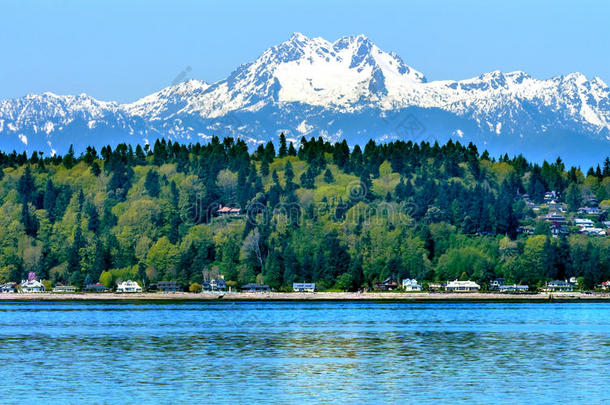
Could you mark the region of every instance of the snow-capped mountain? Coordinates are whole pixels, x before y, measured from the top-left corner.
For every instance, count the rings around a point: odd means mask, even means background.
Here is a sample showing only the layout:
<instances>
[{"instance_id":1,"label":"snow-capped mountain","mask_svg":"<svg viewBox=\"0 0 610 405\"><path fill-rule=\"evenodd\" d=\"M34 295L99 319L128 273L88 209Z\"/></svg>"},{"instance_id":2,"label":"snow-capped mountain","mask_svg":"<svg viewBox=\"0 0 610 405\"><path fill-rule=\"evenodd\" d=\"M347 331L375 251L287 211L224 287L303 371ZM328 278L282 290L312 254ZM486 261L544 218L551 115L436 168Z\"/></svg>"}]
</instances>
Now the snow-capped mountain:
<instances>
[{"instance_id":1,"label":"snow-capped mountain","mask_svg":"<svg viewBox=\"0 0 610 405\"><path fill-rule=\"evenodd\" d=\"M396 139L443 142L450 138L466 142L471 141L493 153L523 154L534 159L554 159L559 155L569 163L588 165L610 154L610 89L600 78L589 80L579 72L540 81L522 72L503 73L496 71L462 81L427 81L423 74L406 65L397 54L384 52L364 36L344 37L334 42L294 34L289 40L267 50L253 62L240 66L225 79L213 84L192 80L169 87L129 104L99 101L89 96L29 95L19 99L0 101L0 136L2 149L39 150L49 153L64 152L71 143L78 150L87 145L101 146L106 144L151 142L160 137L189 142L206 142L212 135L242 137L252 145L276 138L281 131L296 141L302 136L321 136L333 142L344 138L351 144L366 142L370 138L380 141Z\"/></svg>"}]
</instances>

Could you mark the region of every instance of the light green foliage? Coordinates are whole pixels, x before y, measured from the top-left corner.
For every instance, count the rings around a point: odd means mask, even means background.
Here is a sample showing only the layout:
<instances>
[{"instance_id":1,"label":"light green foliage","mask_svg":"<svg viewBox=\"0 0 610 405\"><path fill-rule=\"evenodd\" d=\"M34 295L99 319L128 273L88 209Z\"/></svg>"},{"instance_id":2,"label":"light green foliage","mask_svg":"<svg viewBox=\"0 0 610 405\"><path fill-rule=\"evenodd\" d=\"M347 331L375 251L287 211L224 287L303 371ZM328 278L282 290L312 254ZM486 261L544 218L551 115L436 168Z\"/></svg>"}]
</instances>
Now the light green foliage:
<instances>
[{"instance_id":1,"label":"light green foliage","mask_svg":"<svg viewBox=\"0 0 610 405\"><path fill-rule=\"evenodd\" d=\"M147 265L153 268L158 274L158 279L172 279L175 275L175 268L179 253L177 247L172 244L167 237L164 236L151 246L148 252L146 259Z\"/></svg>"}]
</instances>

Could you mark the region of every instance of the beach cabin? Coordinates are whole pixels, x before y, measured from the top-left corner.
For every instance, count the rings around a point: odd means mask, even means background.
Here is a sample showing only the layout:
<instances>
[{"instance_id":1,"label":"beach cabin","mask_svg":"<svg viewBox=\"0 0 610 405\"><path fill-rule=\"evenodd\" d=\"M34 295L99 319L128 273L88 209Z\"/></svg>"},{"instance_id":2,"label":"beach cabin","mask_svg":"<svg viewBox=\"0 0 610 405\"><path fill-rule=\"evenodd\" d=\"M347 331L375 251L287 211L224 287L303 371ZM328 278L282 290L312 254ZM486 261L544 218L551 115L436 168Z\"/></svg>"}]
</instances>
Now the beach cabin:
<instances>
[{"instance_id":1,"label":"beach cabin","mask_svg":"<svg viewBox=\"0 0 610 405\"><path fill-rule=\"evenodd\" d=\"M58 285L53 288L53 292L56 293L72 293L76 292L76 288L75 286L67 285Z\"/></svg>"},{"instance_id":2,"label":"beach cabin","mask_svg":"<svg viewBox=\"0 0 610 405\"><path fill-rule=\"evenodd\" d=\"M502 293L521 293L529 291L529 286L527 285L519 285L515 284L509 285L504 285L504 284L499 287L499 291Z\"/></svg>"},{"instance_id":3,"label":"beach cabin","mask_svg":"<svg viewBox=\"0 0 610 405\"><path fill-rule=\"evenodd\" d=\"M21 291L24 293L37 293L44 292L45 290L44 285L40 282L34 279L35 280L22 280L21 285Z\"/></svg>"},{"instance_id":4,"label":"beach cabin","mask_svg":"<svg viewBox=\"0 0 610 405\"><path fill-rule=\"evenodd\" d=\"M212 291L226 291L227 288L226 283L224 279L224 275L219 277L211 280L209 284L211 292Z\"/></svg>"},{"instance_id":5,"label":"beach cabin","mask_svg":"<svg viewBox=\"0 0 610 405\"><path fill-rule=\"evenodd\" d=\"M293 291L298 292L315 292L315 283L293 283Z\"/></svg>"},{"instance_id":6,"label":"beach cabin","mask_svg":"<svg viewBox=\"0 0 610 405\"><path fill-rule=\"evenodd\" d=\"M501 289L501 287L505 285L505 279L503 278L497 278L491 282L489 286L489 289L492 291L497 291Z\"/></svg>"},{"instance_id":7,"label":"beach cabin","mask_svg":"<svg viewBox=\"0 0 610 405\"><path fill-rule=\"evenodd\" d=\"M161 292L176 292L183 291L182 287L174 280L170 281L159 281L157 284L157 290Z\"/></svg>"},{"instance_id":8,"label":"beach cabin","mask_svg":"<svg viewBox=\"0 0 610 405\"><path fill-rule=\"evenodd\" d=\"M117 293L141 293L142 289L137 282L130 280L117 284Z\"/></svg>"},{"instance_id":9,"label":"beach cabin","mask_svg":"<svg viewBox=\"0 0 610 405\"><path fill-rule=\"evenodd\" d=\"M456 280L449 282L446 286L446 291L451 292L478 292L480 289L480 285L470 280L466 281L461 281Z\"/></svg>"},{"instance_id":10,"label":"beach cabin","mask_svg":"<svg viewBox=\"0 0 610 405\"><path fill-rule=\"evenodd\" d=\"M17 290L16 283L7 283L5 284L1 284L0 287L0 293L15 293Z\"/></svg>"},{"instance_id":11,"label":"beach cabin","mask_svg":"<svg viewBox=\"0 0 610 405\"><path fill-rule=\"evenodd\" d=\"M396 280L395 280L391 277L389 277L384 280L380 282L376 282L374 286L374 289L379 291L383 291L394 290L398 288L398 284Z\"/></svg>"},{"instance_id":12,"label":"beach cabin","mask_svg":"<svg viewBox=\"0 0 610 405\"><path fill-rule=\"evenodd\" d=\"M109 288L104 285L100 283L96 283L94 284L88 284L84 289L84 291L89 292L100 293L104 293L109 291Z\"/></svg>"},{"instance_id":13,"label":"beach cabin","mask_svg":"<svg viewBox=\"0 0 610 405\"><path fill-rule=\"evenodd\" d=\"M255 283L248 283L250 284L243 285L241 288L242 292L266 292L270 291L270 287L267 285L263 285Z\"/></svg>"},{"instance_id":14,"label":"beach cabin","mask_svg":"<svg viewBox=\"0 0 610 405\"><path fill-rule=\"evenodd\" d=\"M422 291L422 285L419 284L416 279L403 279L402 282L402 289L405 291Z\"/></svg>"},{"instance_id":15,"label":"beach cabin","mask_svg":"<svg viewBox=\"0 0 610 405\"><path fill-rule=\"evenodd\" d=\"M555 280L553 281L547 282L543 288L542 287L542 291L549 292L572 292L574 289L574 284L566 281L559 280Z\"/></svg>"},{"instance_id":16,"label":"beach cabin","mask_svg":"<svg viewBox=\"0 0 610 405\"><path fill-rule=\"evenodd\" d=\"M443 285L438 283L431 283L429 284L428 285L428 291L431 292L438 292L442 291L443 287Z\"/></svg>"}]
</instances>

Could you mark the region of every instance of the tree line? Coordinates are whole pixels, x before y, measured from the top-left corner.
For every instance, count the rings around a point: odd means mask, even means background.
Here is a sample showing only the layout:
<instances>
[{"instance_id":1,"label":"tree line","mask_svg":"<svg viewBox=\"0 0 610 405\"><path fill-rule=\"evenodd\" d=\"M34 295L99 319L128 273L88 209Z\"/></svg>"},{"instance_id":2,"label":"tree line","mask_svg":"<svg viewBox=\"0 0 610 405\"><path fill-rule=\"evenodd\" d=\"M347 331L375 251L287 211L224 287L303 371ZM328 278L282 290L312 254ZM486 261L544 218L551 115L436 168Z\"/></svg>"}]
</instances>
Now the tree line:
<instances>
[{"instance_id":1,"label":"tree line","mask_svg":"<svg viewBox=\"0 0 610 405\"><path fill-rule=\"evenodd\" d=\"M486 283L496 277L534 286L555 278L580 277L589 289L610 277L610 241L578 234L552 238L549 226L518 197L527 193L532 201L542 204L546 192L553 191L575 212L588 197L603 202L610 198L610 159L584 173L577 167L566 168L561 159L536 165L522 156L491 158L486 150L480 153L475 145L449 141L445 145L400 141L351 147L344 141L333 144L321 138L301 139L297 146L282 134L277 145L269 141L251 151L242 139L213 137L208 144L183 144L162 139L149 146L122 144L97 150L91 146L77 156L72 147L65 156L0 152L0 282L22 280L28 272L35 272L39 278L79 286L99 281L110 287L119 280L134 279L147 284L162 280L178 280L184 287L221 274L232 287L252 282L264 282L277 289L289 289L294 281L316 282L320 289L354 290L369 287L388 277L436 281L460 278ZM239 215L218 216L221 205L242 209ZM519 226L535 226L535 235L519 235ZM604 221L605 212L594 220Z\"/></svg>"}]
</instances>

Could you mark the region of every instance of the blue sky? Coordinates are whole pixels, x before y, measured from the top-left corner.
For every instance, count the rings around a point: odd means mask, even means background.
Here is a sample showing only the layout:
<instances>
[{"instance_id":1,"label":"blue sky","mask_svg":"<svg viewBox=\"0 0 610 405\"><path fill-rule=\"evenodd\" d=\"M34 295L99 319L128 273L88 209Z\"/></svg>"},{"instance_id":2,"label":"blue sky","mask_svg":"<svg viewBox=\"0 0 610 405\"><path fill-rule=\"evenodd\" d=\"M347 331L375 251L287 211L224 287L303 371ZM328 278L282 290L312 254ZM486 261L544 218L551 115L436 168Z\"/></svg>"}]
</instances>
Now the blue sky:
<instances>
[{"instance_id":1,"label":"blue sky","mask_svg":"<svg viewBox=\"0 0 610 405\"><path fill-rule=\"evenodd\" d=\"M499 1L495 2L470 0L454 1L336 1L330 0L268 1L141 1L3 0L0 5L0 99L19 97L29 93L51 91L60 94L86 93L103 100L131 101L167 86L183 71L190 67L189 77L211 82L224 78L239 65L253 60L267 48L288 39L292 32L301 32L308 36L320 36L332 41L344 35L365 34L383 50L396 52L411 66L425 74L429 80L469 78L496 69L506 71L523 70L540 79L579 70L590 78L598 76L610 84L610 28L608 21L610 1Z\"/></svg>"}]
</instances>

